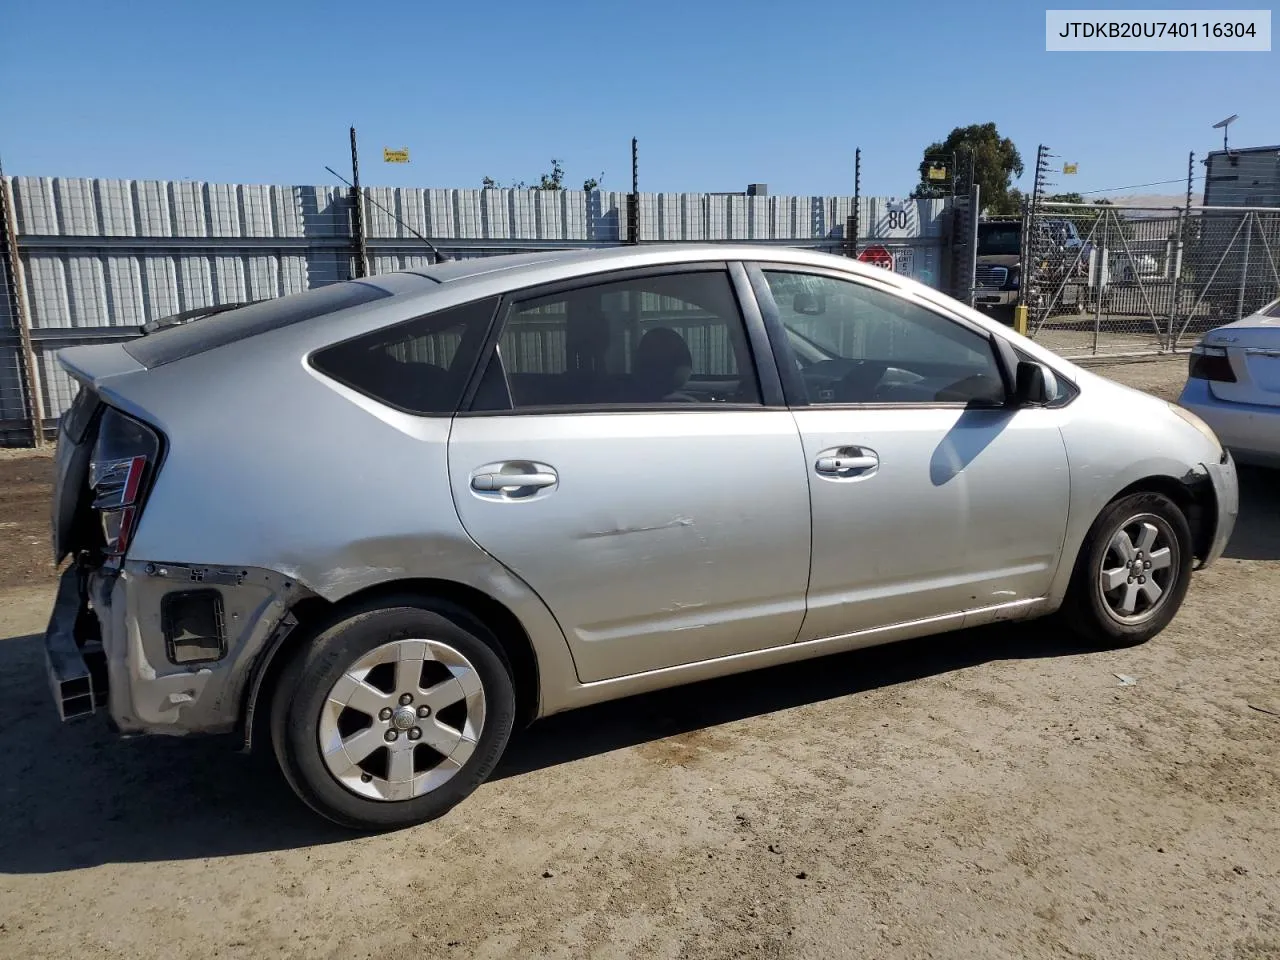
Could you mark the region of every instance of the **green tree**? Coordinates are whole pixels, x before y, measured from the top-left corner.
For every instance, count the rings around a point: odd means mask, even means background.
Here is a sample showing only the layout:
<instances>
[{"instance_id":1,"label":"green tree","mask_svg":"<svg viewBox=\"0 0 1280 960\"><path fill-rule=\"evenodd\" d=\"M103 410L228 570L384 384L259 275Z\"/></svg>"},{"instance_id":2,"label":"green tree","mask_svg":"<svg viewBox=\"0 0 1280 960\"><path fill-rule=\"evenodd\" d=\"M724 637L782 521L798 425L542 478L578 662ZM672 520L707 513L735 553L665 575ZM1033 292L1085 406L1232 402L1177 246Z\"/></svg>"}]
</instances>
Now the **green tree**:
<instances>
[{"instance_id":1,"label":"green tree","mask_svg":"<svg viewBox=\"0 0 1280 960\"><path fill-rule=\"evenodd\" d=\"M527 189L552 191L564 189L565 170L560 160L552 157L550 171L541 175L537 183L530 185L523 181L504 184L489 176L482 177L482 189L490 189L506 187L522 190ZM599 176L586 179L583 184L583 190L589 192L600 188L604 177L603 171Z\"/></svg>"},{"instance_id":2,"label":"green tree","mask_svg":"<svg viewBox=\"0 0 1280 960\"><path fill-rule=\"evenodd\" d=\"M929 178L929 169L940 162L951 164L953 155L955 168L948 173L959 182L966 182L971 168L974 181L980 186L980 195L984 210L995 215L1017 213L1022 198L1011 185L1013 179L1022 175L1024 167L1020 154L1011 139L1000 137L995 122L954 128L944 141L931 143L925 148L918 169L917 185L910 194L913 198L941 196L950 191Z\"/></svg>"},{"instance_id":3,"label":"green tree","mask_svg":"<svg viewBox=\"0 0 1280 960\"><path fill-rule=\"evenodd\" d=\"M540 182L534 189L547 190L559 190L563 188L564 170L559 160L555 158L551 158L551 172L542 174Z\"/></svg>"}]
</instances>

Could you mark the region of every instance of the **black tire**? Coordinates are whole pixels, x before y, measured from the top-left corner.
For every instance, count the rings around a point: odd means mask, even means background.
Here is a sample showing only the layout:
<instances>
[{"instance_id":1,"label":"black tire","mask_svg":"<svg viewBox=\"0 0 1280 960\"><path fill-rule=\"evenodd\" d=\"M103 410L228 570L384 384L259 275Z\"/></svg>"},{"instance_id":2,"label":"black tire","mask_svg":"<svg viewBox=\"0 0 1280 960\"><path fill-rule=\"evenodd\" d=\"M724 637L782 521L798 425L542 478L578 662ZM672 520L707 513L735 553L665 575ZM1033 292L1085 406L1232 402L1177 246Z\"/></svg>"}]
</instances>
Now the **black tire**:
<instances>
[{"instance_id":1,"label":"black tire","mask_svg":"<svg viewBox=\"0 0 1280 960\"><path fill-rule=\"evenodd\" d=\"M1144 643L1162 631L1178 612L1188 590L1194 558L1191 532L1186 518L1180 508L1164 494L1141 491L1108 504L1093 525L1082 546L1061 612L1065 624L1079 639L1096 648L1120 648ZM1139 522L1154 525L1170 549L1169 578L1162 586L1159 600L1127 618L1114 608L1118 601L1109 602L1101 582L1105 561L1113 570L1126 564L1112 548L1113 539L1121 529L1134 530ZM1137 575L1115 589L1111 596L1116 599L1131 587L1143 590ZM1139 604L1146 602L1145 592L1137 598ZM1143 576L1155 576L1142 569Z\"/></svg>"},{"instance_id":2,"label":"black tire","mask_svg":"<svg viewBox=\"0 0 1280 960\"><path fill-rule=\"evenodd\" d=\"M509 740L515 716L515 698L510 669L494 636L464 610L445 602L414 596L400 596L344 612L298 650L282 672L272 696L270 718L272 744L281 771L299 798L323 817L352 830L392 830L439 818L468 796L493 772ZM321 714L333 686L353 664L385 644L406 639L433 639L447 644L471 662L482 685L485 710L484 723L471 754L444 784L420 796L402 800L368 799L343 786L326 764L320 745Z\"/></svg>"}]
</instances>

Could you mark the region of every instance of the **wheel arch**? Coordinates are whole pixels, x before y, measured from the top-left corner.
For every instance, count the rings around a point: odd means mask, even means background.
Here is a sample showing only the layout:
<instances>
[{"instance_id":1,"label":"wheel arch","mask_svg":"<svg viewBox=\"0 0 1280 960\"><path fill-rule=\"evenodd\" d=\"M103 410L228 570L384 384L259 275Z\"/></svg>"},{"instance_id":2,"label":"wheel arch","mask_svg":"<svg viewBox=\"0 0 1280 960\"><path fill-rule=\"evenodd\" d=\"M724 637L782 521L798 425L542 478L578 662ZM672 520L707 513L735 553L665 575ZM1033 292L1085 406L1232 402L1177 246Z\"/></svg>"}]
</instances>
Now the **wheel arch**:
<instances>
[{"instance_id":1,"label":"wheel arch","mask_svg":"<svg viewBox=\"0 0 1280 960\"><path fill-rule=\"evenodd\" d=\"M1163 494L1176 504L1186 518L1192 534L1193 557L1200 561L1210 552L1217 522L1217 504L1212 482L1207 474L1191 471L1182 477L1176 477L1165 474L1149 475L1133 482L1116 493L1108 501L1108 505L1134 493L1151 492Z\"/></svg>"},{"instance_id":2,"label":"wheel arch","mask_svg":"<svg viewBox=\"0 0 1280 960\"><path fill-rule=\"evenodd\" d=\"M1183 513L1191 530L1193 559L1199 561L1210 553L1217 524L1218 507L1212 481L1207 471L1167 461L1145 462L1126 476L1113 478L1115 486L1108 486L1109 493L1094 488L1088 497L1073 493L1071 510L1061 556L1048 596L1055 608L1063 602L1090 532L1103 512L1113 503L1134 493L1152 492L1166 495Z\"/></svg>"},{"instance_id":3,"label":"wheel arch","mask_svg":"<svg viewBox=\"0 0 1280 960\"><path fill-rule=\"evenodd\" d=\"M538 660L532 640L518 617L505 605L477 588L446 579L414 578L389 581L368 587L333 602L316 595L309 595L294 604L285 620L289 627L279 632L255 663L244 693L239 725L246 752L256 743L269 741L267 730L268 707L281 674L294 653L351 609L394 597L407 595L447 602L475 621L496 639L500 653L510 669L516 696L516 725L525 727L538 716L540 703L540 677Z\"/></svg>"}]
</instances>

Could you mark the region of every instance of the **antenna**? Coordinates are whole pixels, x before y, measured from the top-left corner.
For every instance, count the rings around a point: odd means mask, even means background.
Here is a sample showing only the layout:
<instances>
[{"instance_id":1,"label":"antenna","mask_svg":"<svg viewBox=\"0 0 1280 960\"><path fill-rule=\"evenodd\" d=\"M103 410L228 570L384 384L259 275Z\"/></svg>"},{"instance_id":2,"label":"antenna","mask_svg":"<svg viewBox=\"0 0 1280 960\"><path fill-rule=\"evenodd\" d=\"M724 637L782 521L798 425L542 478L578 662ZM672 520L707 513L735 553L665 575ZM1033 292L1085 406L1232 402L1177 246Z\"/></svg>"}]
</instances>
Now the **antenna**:
<instances>
[{"instance_id":1,"label":"antenna","mask_svg":"<svg viewBox=\"0 0 1280 960\"><path fill-rule=\"evenodd\" d=\"M435 256L437 263L446 261L450 258L441 253L431 241L408 224L404 220L381 204L370 195L368 200L420 240L425 243ZM348 186L353 187L351 182L327 165L325 169Z\"/></svg>"},{"instance_id":2,"label":"antenna","mask_svg":"<svg viewBox=\"0 0 1280 960\"><path fill-rule=\"evenodd\" d=\"M1214 129L1223 129L1223 150L1229 154L1228 141L1228 129L1230 124L1238 119L1238 115L1234 114L1227 118L1212 125Z\"/></svg>"}]
</instances>

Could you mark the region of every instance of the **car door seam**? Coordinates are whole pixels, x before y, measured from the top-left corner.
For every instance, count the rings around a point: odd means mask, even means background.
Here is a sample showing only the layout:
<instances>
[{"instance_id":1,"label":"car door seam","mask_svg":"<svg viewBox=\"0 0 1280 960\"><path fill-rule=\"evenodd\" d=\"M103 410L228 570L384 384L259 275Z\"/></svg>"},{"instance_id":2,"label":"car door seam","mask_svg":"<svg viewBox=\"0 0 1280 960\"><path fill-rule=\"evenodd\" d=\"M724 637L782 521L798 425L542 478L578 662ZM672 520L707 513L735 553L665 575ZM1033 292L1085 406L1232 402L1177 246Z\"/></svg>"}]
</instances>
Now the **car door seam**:
<instances>
[{"instance_id":1,"label":"car door seam","mask_svg":"<svg viewBox=\"0 0 1280 960\"><path fill-rule=\"evenodd\" d=\"M578 683L582 683L581 672L574 656L573 646L569 643L567 634L558 616L545 599L535 588L476 540L464 522L454 482L452 435L456 424L457 415L449 419L449 429L446 439L445 463L451 503L454 508L457 522L467 540L479 551L500 567L504 572L536 597L558 628L574 667L575 677ZM539 691L539 702L543 693Z\"/></svg>"}]
</instances>

